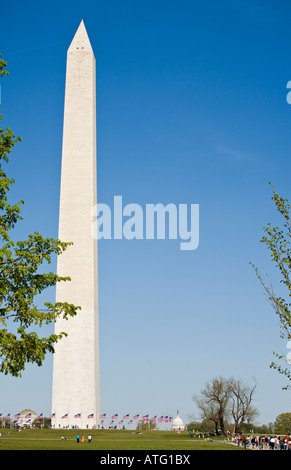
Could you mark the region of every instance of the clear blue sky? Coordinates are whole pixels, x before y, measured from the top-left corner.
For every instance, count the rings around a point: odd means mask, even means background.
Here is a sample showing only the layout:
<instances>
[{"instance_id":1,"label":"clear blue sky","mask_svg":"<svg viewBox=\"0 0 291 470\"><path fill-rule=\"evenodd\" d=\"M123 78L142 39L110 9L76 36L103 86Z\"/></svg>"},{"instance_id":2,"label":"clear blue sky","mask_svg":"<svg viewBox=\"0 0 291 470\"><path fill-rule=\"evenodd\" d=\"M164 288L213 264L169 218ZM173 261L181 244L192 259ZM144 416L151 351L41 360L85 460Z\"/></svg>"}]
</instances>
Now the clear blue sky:
<instances>
[{"instance_id":1,"label":"clear blue sky","mask_svg":"<svg viewBox=\"0 0 291 470\"><path fill-rule=\"evenodd\" d=\"M276 286L278 280L265 247L259 243L265 224L278 220L271 198L270 181L290 200L291 107L286 100L286 84L291 78L291 5L284 1L258 0L187 1L181 0L134 1L130 0L23 2L18 0L11 5L7 1L1 8L0 52L7 61L10 76L1 81L1 105L4 121L23 141L13 152L9 172L17 180L12 197L25 200L23 218L14 235L21 239L36 230L46 236L57 237L66 52L79 24L83 18L96 57L97 69L98 201L111 205L114 195L122 195L125 203L195 203L200 205L200 246L195 252L181 251L176 240L101 240L99 245L100 345L101 371L101 412L173 414L178 410L186 423L190 413L199 417L192 399L215 375L234 376L252 385L254 376L258 382L255 405L260 412L259 423L272 422L279 413L290 411L290 392L282 391L285 380L269 367L274 350L287 355L286 345L279 337L278 320L267 302L249 262L254 261L262 271L270 274ZM1 413L16 413L27 407L48 414L51 410L52 356L48 356L43 367L28 366L21 379L0 376ZM46 298L54 299L53 289Z\"/></svg>"}]
</instances>

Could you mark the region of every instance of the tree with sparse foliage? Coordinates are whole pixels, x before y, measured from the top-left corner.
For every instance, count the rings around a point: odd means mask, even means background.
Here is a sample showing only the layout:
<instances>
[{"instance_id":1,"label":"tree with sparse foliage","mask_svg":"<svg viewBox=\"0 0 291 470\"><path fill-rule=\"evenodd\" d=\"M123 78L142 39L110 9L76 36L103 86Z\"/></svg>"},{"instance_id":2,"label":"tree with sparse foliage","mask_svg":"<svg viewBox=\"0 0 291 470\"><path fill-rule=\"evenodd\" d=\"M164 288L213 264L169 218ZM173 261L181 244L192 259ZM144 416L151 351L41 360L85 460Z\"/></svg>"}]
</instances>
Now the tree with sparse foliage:
<instances>
[{"instance_id":1,"label":"tree with sparse foliage","mask_svg":"<svg viewBox=\"0 0 291 470\"><path fill-rule=\"evenodd\" d=\"M280 325L280 337L288 341L291 339L291 236L290 205L287 199L281 198L275 188L271 185L273 192L272 198L279 213L284 218L281 227L273 226L270 222L264 228L265 234L261 240L270 251L271 259L275 264L281 278L280 282L286 292L286 299L280 296L276 295L272 283L263 279L257 267L251 263L262 286L267 299L278 316ZM290 382L291 379L291 372L288 366L272 362L269 366L287 377ZM287 357L274 352L275 357L280 361L282 360L288 364ZM285 390L291 386L286 385Z\"/></svg>"},{"instance_id":2,"label":"tree with sparse foliage","mask_svg":"<svg viewBox=\"0 0 291 470\"><path fill-rule=\"evenodd\" d=\"M243 384L241 380L232 377L227 380L228 386L230 390L230 405L229 403L230 412L234 425L234 433L238 432L241 425L246 421L251 422L258 414L257 410L251 405L255 391L256 387L256 383L252 386L247 385Z\"/></svg>"},{"instance_id":3,"label":"tree with sparse foliage","mask_svg":"<svg viewBox=\"0 0 291 470\"><path fill-rule=\"evenodd\" d=\"M229 414L228 404L229 406L230 391L227 382L223 377L217 377L206 383L205 388L201 390L200 395L192 397L201 413L201 419L213 423L216 432L218 435L219 429L225 435L225 430L226 420Z\"/></svg>"},{"instance_id":4,"label":"tree with sparse foliage","mask_svg":"<svg viewBox=\"0 0 291 470\"><path fill-rule=\"evenodd\" d=\"M67 248L70 243L50 238L45 238L37 232L30 235L26 241L11 241L11 231L21 219L21 201L13 205L8 202L8 196L11 185L15 183L15 180L7 176L5 168L9 162L10 154L16 144L22 140L15 136L9 127L0 129L0 372L20 377L27 363L34 363L41 366L47 352L54 352L54 344L67 334L63 331L58 335L52 334L47 337L40 337L38 332L30 330L53 323L57 317L69 318L76 315L79 308L66 302L51 303L47 302L40 308L36 304L35 297L49 287L55 286L57 282L69 281L70 277L59 277L54 272L44 273L39 273L38 269L44 262L51 263L52 255L60 255ZM0 56L0 77L8 75L7 64ZM0 122L2 117L0 112Z\"/></svg>"},{"instance_id":5,"label":"tree with sparse foliage","mask_svg":"<svg viewBox=\"0 0 291 470\"><path fill-rule=\"evenodd\" d=\"M205 422L212 423L217 434L220 430L222 434L226 435L227 425L229 428L231 419L233 420L233 431L237 432L242 423L255 417L259 413L251 404L253 400L256 384L252 387L244 384L241 381L234 378L225 378L220 376L213 379L209 382L207 382L204 389L202 389L199 396L194 396L193 399L200 411L201 419Z\"/></svg>"}]
</instances>

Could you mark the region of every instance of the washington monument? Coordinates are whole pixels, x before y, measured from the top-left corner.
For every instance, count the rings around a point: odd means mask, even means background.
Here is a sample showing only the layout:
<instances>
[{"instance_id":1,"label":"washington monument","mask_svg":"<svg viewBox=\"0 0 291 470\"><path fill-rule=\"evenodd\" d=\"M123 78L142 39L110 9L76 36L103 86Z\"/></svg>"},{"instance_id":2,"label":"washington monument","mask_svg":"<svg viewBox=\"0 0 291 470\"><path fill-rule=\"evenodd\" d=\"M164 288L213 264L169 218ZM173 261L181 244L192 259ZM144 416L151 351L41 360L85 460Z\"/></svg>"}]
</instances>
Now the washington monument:
<instances>
[{"instance_id":1,"label":"washington monument","mask_svg":"<svg viewBox=\"0 0 291 470\"><path fill-rule=\"evenodd\" d=\"M76 316L67 320L57 319L55 326L56 334L64 330L68 335L55 345L53 372L52 405L52 426L59 428L76 425L80 428L98 427L100 415L99 343L98 318L98 282L97 259L97 240L91 233L93 220L92 209L97 205L96 144L96 94L95 57L83 22L82 20L67 52L67 60L64 115L59 220L59 239L66 242L73 242L62 255L57 258L57 274L61 276L69 276L71 281L58 283L56 290L56 301L72 303L81 307Z\"/></svg>"}]
</instances>

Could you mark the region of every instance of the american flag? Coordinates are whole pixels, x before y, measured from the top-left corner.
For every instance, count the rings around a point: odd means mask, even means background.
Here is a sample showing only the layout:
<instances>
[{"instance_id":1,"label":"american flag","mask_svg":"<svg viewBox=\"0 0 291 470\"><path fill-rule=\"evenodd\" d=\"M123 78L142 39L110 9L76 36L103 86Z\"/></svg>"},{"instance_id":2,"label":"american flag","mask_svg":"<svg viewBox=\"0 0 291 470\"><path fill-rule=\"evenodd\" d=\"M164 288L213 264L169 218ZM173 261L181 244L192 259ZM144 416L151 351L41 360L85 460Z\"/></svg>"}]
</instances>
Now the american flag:
<instances>
[{"instance_id":1,"label":"american flag","mask_svg":"<svg viewBox=\"0 0 291 470\"><path fill-rule=\"evenodd\" d=\"M123 424L123 420L121 420L121 422L120 420L118 424L121 425Z\"/></svg>"},{"instance_id":2,"label":"american flag","mask_svg":"<svg viewBox=\"0 0 291 470\"><path fill-rule=\"evenodd\" d=\"M62 416L62 419L68 418L68 414L66 414Z\"/></svg>"},{"instance_id":3,"label":"american flag","mask_svg":"<svg viewBox=\"0 0 291 470\"><path fill-rule=\"evenodd\" d=\"M43 414L42 412L39 416L38 414L38 419L39 419L43 418Z\"/></svg>"},{"instance_id":4,"label":"american flag","mask_svg":"<svg viewBox=\"0 0 291 470\"><path fill-rule=\"evenodd\" d=\"M10 413L6 415L5 419L9 419L10 417Z\"/></svg>"},{"instance_id":5,"label":"american flag","mask_svg":"<svg viewBox=\"0 0 291 470\"><path fill-rule=\"evenodd\" d=\"M94 413L90 414L89 414L87 418L89 419L94 418Z\"/></svg>"},{"instance_id":6,"label":"american flag","mask_svg":"<svg viewBox=\"0 0 291 470\"><path fill-rule=\"evenodd\" d=\"M123 419L129 419L129 414L127 414L123 416Z\"/></svg>"},{"instance_id":7,"label":"american flag","mask_svg":"<svg viewBox=\"0 0 291 470\"><path fill-rule=\"evenodd\" d=\"M20 413L18 413L13 416L17 419L18 418L20 418Z\"/></svg>"},{"instance_id":8,"label":"american flag","mask_svg":"<svg viewBox=\"0 0 291 470\"><path fill-rule=\"evenodd\" d=\"M26 415L25 414L25 418L30 418L31 417L31 413L30 413Z\"/></svg>"},{"instance_id":9,"label":"american flag","mask_svg":"<svg viewBox=\"0 0 291 470\"><path fill-rule=\"evenodd\" d=\"M109 424L110 425L114 424L114 421L110 421Z\"/></svg>"},{"instance_id":10,"label":"american flag","mask_svg":"<svg viewBox=\"0 0 291 470\"><path fill-rule=\"evenodd\" d=\"M55 413L53 413L49 416L50 420L51 418L55 418Z\"/></svg>"},{"instance_id":11,"label":"american flag","mask_svg":"<svg viewBox=\"0 0 291 470\"><path fill-rule=\"evenodd\" d=\"M127 423L130 424L134 423L133 422L133 420L131 420Z\"/></svg>"},{"instance_id":12,"label":"american flag","mask_svg":"<svg viewBox=\"0 0 291 470\"><path fill-rule=\"evenodd\" d=\"M149 417L149 415L145 415L141 418L144 419Z\"/></svg>"},{"instance_id":13,"label":"american flag","mask_svg":"<svg viewBox=\"0 0 291 470\"><path fill-rule=\"evenodd\" d=\"M81 413L77 413L79 414L74 415L74 418L81 418Z\"/></svg>"},{"instance_id":14,"label":"american flag","mask_svg":"<svg viewBox=\"0 0 291 470\"><path fill-rule=\"evenodd\" d=\"M118 414L114 414L111 419L117 419L118 418Z\"/></svg>"},{"instance_id":15,"label":"american flag","mask_svg":"<svg viewBox=\"0 0 291 470\"><path fill-rule=\"evenodd\" d=\"M139 418L139 414L135 415L134 414L133 419L138 419Z\"/></svg>"},{"instance_id":16,"label":"american flag","mask_svg":"<svg viewBox=\"0 0 291 470\"><path fill-rule=\"evenodd\" d=\"M105 413L100 415L100 419L105 419L106 418L106 414Z\"/></svg>"}]
</instances>

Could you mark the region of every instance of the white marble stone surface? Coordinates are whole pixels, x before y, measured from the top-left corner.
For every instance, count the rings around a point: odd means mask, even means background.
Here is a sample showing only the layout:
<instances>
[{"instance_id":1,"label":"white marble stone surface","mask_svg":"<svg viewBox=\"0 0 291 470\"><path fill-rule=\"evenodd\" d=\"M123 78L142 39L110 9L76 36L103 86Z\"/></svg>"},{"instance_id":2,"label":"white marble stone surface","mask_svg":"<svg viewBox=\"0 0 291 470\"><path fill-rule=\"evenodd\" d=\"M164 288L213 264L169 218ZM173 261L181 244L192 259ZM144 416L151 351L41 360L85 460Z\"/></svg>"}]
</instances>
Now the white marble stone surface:
<instances>
[{"instance_id":1,"label":"white marble stone surface","mask_svg":"<svg viewBox=\"0 0 291 470\"><path fill-rule=\"evenodd\" d=\"M77 425L81 428L97 426L99 422L100 408L98 301L97 240L92 237L91 232L93 220L92 209L97 203L96 146L96 91L95 58L83 21L82 21L67 52L67 61L64 118L59 223L59 240L74 243L58 258L57 273L61 276L70 276L72 281L58 283L56 290L56 301L66 301L82 307L77 316L68 320L56 320L55 332L65 331L69 334L55 345L53 372L52 411L55 415L51 425L58 427ZM81 418L73 417L81 412ZM94 419L86 418L93 413ZM69 418L63 418L67 413Z\"/></svg>"}]
</instances>

